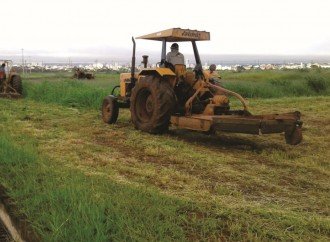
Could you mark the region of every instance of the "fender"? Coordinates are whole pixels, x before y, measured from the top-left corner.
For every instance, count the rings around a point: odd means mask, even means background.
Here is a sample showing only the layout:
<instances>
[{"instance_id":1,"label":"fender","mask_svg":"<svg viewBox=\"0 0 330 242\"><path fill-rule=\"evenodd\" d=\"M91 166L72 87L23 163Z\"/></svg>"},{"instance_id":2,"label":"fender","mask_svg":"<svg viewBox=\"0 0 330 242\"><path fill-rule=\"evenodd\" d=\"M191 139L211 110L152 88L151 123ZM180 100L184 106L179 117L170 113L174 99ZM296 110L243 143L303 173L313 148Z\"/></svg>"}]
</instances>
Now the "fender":
<instances>
[{"instance_id":1,"label":"fender","mask_svg":"<svg viewBox=\"0 0 330 242\"><path fill-rule=\"evenodd\" d=\"M162 77L165 76L171 76L175 77L176 75L172 70L168 68L163 68L159 67L157 68L145 69L140 72L139 75L141 76L157 74Z\"/></svg>"}]
</instances>

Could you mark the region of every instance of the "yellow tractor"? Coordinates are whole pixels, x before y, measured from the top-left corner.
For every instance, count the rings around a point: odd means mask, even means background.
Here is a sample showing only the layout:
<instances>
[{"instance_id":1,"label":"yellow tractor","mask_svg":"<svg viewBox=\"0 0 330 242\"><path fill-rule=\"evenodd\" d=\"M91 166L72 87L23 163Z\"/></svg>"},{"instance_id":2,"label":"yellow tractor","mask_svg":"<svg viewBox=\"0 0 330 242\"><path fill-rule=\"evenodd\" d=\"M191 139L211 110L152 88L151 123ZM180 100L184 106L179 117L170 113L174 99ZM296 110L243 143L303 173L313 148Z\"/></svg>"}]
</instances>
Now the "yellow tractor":
<instances>
[{"instance_id":1,"label":"yellow tractor","mask_svg":"<svg viewBox=\"0 0 330 242\"><path fill-rule=\"evenodd\" d=\"M115 88L110 95L104 98L101 109L103 121L110 124L116 123L120 108L130 108L132 122L136 129L155 134L165 133L170 125L186 129L209 132L217 131L254 134L285 133L286 143L293 145L299 144L302 139L300 112L296 111L291 113L262 115L253 115L249 112L247 103L243 97L239 94L221 87L212 81L209 72L203 70L196 42L210 40L210 32L178 28L174 28L138 37L137 39L142 39L158 41L162 42L161 59L155 68L148 68L148 57L143 55L144 68L139 72L135 72L135 52L136 48L135 39L132 37L133 49L131 73L121 73L120 78L120 86ZM166 46L168 42L184 42L191 42L196 64L194 70L187 70L184 64L173 65L166 60ZM228 96L235 96L242 104L243 109L231 111Z\"/></svg>"},{"instance_id":2,"label":"yellow tractor","mask_svg":"<svg viewBox=\"0 0 330 242\"><path fill-rule=\"evenodd\" d=\"M0 60L0 97L17 98L21 97L22 95L23 88L22 87L22 81L20 75L14 71L13 67L12 69L13 64L11 60Z\"/></svg>"}]
</instances>

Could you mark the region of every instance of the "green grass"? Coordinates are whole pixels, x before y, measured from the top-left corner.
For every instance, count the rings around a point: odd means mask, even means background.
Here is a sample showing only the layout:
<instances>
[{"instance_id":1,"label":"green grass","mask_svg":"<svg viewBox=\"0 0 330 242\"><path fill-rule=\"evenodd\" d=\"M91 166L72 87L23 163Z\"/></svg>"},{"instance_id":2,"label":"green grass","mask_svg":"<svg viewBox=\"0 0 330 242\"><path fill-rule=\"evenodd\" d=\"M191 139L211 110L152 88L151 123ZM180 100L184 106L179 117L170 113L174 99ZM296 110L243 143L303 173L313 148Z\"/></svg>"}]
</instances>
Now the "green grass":
<instances>
[{"instance_id":1,"label":"green grass","mask_svg":"<svg viewBox=\"0 0 330 242\"><path fill-rule=\"evenodd\" d=\"M307 96L330 95L330 70L325 69L323 70L312 70L306 71L292 70L280 71L276 70L260 71L248 71L237 73L226 71L222 73L224 87L239 93L244 97L251 98L274 98L298 96Z\"/></svg>"},{"instance_id":2,"label":"green grass","mask_svg":"<svg viewBox=\"0 0 330 242\"><path fill-rule=\"evenodd\" d=\"M240 73L235 73L227 71L222 73L224 87L239 93L244 97L249 98L272 98L308 96L330 95L330 70L319 70L301 71L295 70L281 71L271 70L269 71L248 71ZM24 96L29 99L49 103L56 103L67 106L74 107L80 107L99 108L102 99L111 92L112 88L119 83L119 74L96 73L96 80L77 80L71 79L71 73L33 73L24 76Z\"/></svg>"},{"instance_id":3,"label":"green grass","mask_svg":"<svg viewBox=\"0 0 330 242\"><path fill-rule=\"evenodd\" d=\"M163 240L308 240L326 241L330 238L329 201L329 136L329 97L311 97L259 100L251 100L252 113L285 112L297 109L303 112L304 130L304 142L296 147L286 145L282 135L253 136L246 135L222 134L217 137L206 136L199 133L173 129L171 133L163 136L155 136L136 131L129 122L129 110L122 110L117 125L104 125L100 119L98 111L91 109L77 109L54 104L46 104L29 100L0 100L0 180L16 203L20 214L25 214L43 241L56 241Z\"/></svg>"},{"instance_id":4,"label":"green grass","mask_svg":"<svg viewBox=\"0 0 330 242\"><path fill-rule=\"evenodd\" d=\"M79 80L71 79L68 74L60 73L55 77L56 73L34 73L27 76L24 80L24 98L30 99L46 103L56 103L67 106L74 107L80 107L99 108L103 98L111 93L112 88L119 83L117 79L120 75L108 74L98 74L97 76L98 80Z\"/></svg>"},{"instance_id":5,"label":"green grass","mask_svg":"<svg viewBox=\"0 0 330 242\"><path fill-rule=\"evenodd\" d=\"M221 133L216 136L209 136L196 132L172 129L168 135L156 136L136 131L130 121L130 111L121 109L117 125L105 125L100 118L99 107L102 99L118 81L118 75L97 74L94 81L71 81L69 74L39 73L24 76L25 99L19 100L0 99L0 184L4 186L18 208L18 216L25 215L33 228L40 236L43 241L114 241L136 240L140 241L159 240L175 241L196 240L258 241L281 240L328 241L330 237L330 202L329 167L330 98L326 92L316 97L316 89L328 80L328 72L321 73L308 87L309 75L318 76L318 72L270 72L222 73L228 77L227 83L242 84L244 75L248 84L282 86L291 78L293 82L303 82L305 88L315 89L309 97L292 97L253 99L249 101L250 110L253 114L282 113L298 110L302 112L304 141L298 146L286 146L283 134L266 135L260 136ZM261 90L257 95L267 97L275 94ZM292 95L290 90L280 95ZM272 76L276 82L266 78Z\"/></svg>"},{"instance_id":6,"label":"green grass","mask_svg":"<svg viewBox=\"0 0 330 242\"><path fill-rule=\"evenodd\" d=\"M41 237L42 241L72 241L147 240L181 240L185 237L183 225L189 220L187 210L193 212L200 212L197 206L186 201L165 196L149 189L120 184L106 176L100 176L89 174L63 166L43 156L39 156L36 149L28 144L18 145L10 138L2 133L0 140L0 158L1 176L0 181L9 191L9 195L16 201L21 213L25 214L32 223L35 230ZM215 218L209 217L210 222L217 224Z\"/></svg>"},{"instance_id":7,"label":"green grass","mask_svg":"<svg viewBox=\"0 0 330 242\"><path fill-rule=\"evenodd\" d=\"M97 87L90 87L83 83L78 81L70 80L71 81L64 80L66 81L52 82L46 81L41 83L35 84L26 83L25 88L24 95L26 98L46 103L56 103L67 106L74 107L80 107L99 108L103 98L111 92L111 88L106 89Z\"/></svg>"}]
</instances>

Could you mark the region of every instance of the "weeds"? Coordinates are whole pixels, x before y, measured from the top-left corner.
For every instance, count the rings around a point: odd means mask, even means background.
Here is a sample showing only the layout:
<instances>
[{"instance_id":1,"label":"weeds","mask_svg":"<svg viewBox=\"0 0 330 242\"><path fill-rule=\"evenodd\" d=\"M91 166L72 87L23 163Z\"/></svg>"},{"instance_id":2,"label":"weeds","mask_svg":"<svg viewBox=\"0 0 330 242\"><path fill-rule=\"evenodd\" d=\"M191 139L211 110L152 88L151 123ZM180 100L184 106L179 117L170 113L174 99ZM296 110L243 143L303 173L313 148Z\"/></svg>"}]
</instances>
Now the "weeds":
<instances>
[{"instance_id":1,"label":"weeds","mask_svg":"<svg viewBox=\"0 0 330 242\"><path fill-rule=\"evenodd\" d=\"M307 80L307 84L311 89L317 93L324 93L329 85L330 84L328 80L328 83L322 76L312 75L314 76L310 75L305 78Z\"/></svg>"},{"instance_id":2,"label":"weeds","mask_svg":"<svg viewBox=\"0 0 330 242\"><path fill-rule=\"evenodd\" d=\"M111 84L107 89L96 87L89 86L84 83L80 81L72 80L65 80L63 81L53 82L47 81L39 83L25 83L24 88L24 95L26 98L46 103L57 103L65 106L74 107L78 107L99 108L101 102L104 97L110 93L111 89Z\"/></svg>"},{"instance_id":3,"label":"weeds","mask_svg":"<svg viewBox=\"0 0 330 242\"><path fill-rule=\"evenodd\" d=\"M321 74L316 72L316 70L310 70L307 77L305 72L295 71L259 71L235 73L227 72L222 73L224 81L221 82L225 87L239 93L244 97L249 98L275 98L307 96L330 95L329 87L330 75L330 71L323 71ZM69 76L62 74L55 78L54 73L40 74L36 73L24 80L24 96L29 99L49 103L56 103L71 107L83 107L99 109L102 100L106 95L110 94L113 87L118 84L119 79L119 75L115 74L96 74L96 80L90 81L71 80Z\"/></svg>"},{"instance_id":4,"label":"weeds","mask_svg":"<svg viewBox=\"0 0 330 242\"><path fill-rule=\"evenodd\" d=\"M316 70L311 70L306 72L287 70L289 71L255 71L233 74L229 72L223 72L223 78L227 81L223 81L223 85L227 88L239 93L244 97L251 98L274 98L307 96L330 95L328 88L330 80L330 71L326 70L320 73ZM309 76L305 76L307 72Z\"/></svg>"}]
</instances>

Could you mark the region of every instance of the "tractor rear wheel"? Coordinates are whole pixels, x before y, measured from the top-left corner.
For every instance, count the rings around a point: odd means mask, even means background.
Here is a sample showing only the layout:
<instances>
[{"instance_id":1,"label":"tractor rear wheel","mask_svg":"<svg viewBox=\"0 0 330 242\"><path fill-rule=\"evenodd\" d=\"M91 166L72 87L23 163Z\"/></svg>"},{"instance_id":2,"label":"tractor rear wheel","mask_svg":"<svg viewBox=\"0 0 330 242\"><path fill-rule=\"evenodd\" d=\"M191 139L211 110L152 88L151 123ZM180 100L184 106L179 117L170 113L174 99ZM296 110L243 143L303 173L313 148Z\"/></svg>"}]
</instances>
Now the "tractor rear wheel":
<instances>
[{"instance_id":1,"label":"tractor rear wheel","mask_svg":"<svg viewBox=\"0 0 330 242\"><path fill-rule=\"evenodd\" d=\"M119 111L119 107L116 98L112 96L108 96L104 98L103 101L101 109L102 113L102 118L105 123L112 124L116 122L118 117Z\"/></svg>"},{"instance_id":2,"label":"tractor rear wheel","mask_svg":"<svg viewBox=\"0 0 330 242\"><path fill-rule=\"evenodd\" d=\"M133 89L130 101L131 103L130 108L132 121L136 129L147 132L155 134L159 134L163 133L168 130L170 122L170 118L174 111L176 102L176 97L173 89L167 81L155 76L146 76L138 81Z\"/></svg>"},{"instance_id":3,"label":"tractor rear wheel","mask_svg":"<svg viewBox=\"0 0 330 242\"><path fill-rule=\"evenodd\" d=\"M22 81L20 76L16 75L14 76L13 77L11 83L12 87L17 93L22 94L23 90L22 85Z\"/></svg>"},{"instance_id":4,"label":"tractor rear wheel","mask_svg":"<svg viewBox=\"0 0 330 242\"><path fill-rule=\"evenodd\" d=\"M291 132L285 132L285 137L286 143L292 145L296 145L300 143L301 143L302 139L302 132L301 127L297 126L299 127L295 127Z\"/></svg>"}]
</instances>

